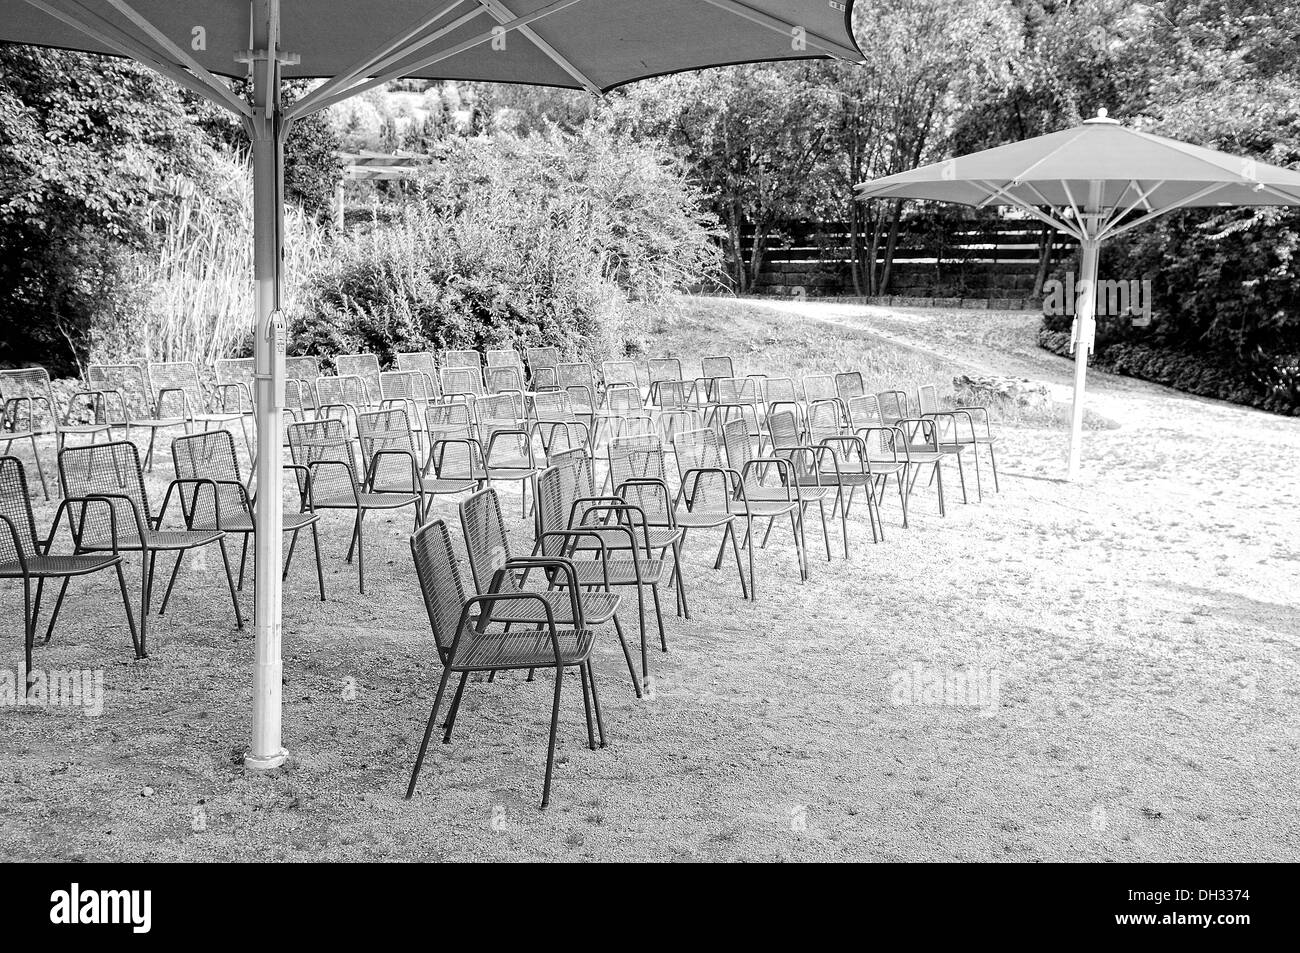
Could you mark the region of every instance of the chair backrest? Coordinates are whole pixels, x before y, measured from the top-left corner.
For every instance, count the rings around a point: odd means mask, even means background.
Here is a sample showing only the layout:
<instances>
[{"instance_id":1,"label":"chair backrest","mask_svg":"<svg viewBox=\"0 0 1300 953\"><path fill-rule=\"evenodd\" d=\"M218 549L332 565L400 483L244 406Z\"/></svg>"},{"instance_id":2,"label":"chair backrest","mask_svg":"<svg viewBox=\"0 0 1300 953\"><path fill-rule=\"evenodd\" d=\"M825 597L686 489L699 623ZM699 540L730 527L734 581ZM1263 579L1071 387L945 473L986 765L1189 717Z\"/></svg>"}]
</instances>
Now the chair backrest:
<instances>
[{"instance_id":1,"label":"chair backrest","mask_svg":"<svg viewBox=\"0 0 1300 953\"><path fill-rule=\"evenodd\" d=\"M855 430L865 427L880 427L885 425L880 411L878 399L875 395L863 395L849 399L847 406L851 428Z\"/></svg>"},{"instance_id":2,"label":"chair backrest","mask_svg":"<svg viewBox=\"0 0 1300 953\"><path fill-rule=\"evenodd\" d=\"M834 377L836 393L841 400L845 400L865 394L865 386L861 372L838 372Z\"/></svg>"},{"instance_id":3,"label":"chair backrest","mask_svg":"<svg viewBox=\"0 0 1300 953\"><path fill-rule=\"evenodd\" d=\"M490 394L497 394L509 391L520 393L524 392L524 383L522 369L514 365L489 365L484 372L486 391Z\"/></svg>"},{"instance_id":4,"label":"chair backrest","mask_svg":"<svg viewBox=\"0 0 1300 953\"><path fill-rule=\"evenodd\" d=\"M456 637L456 630L468 598L465 589L460 568L453 550L449 531L445 522L438 518L419 528L410 540L411 551L434 639L441 656L446 660Z\"/></svg>"},{"instance_id":5,"label":"chair backrest","mask_svg":"<svg viewBox=\"0 0 1300 953\"><path fill-rule=\"evenodd\" d=\"M58 461L61 481L65 497L82 497L99 494L125 497L134 503L147 529L152 518L137 446L131 442L118 441L66 447L59 453ZM86 507L85 534L92 539L108 539L111 532L111 523L107 508L102 503ZM132 507L123 500L115 499L110 502L116 518L119 537L135 537L138 531ZM71 514L76 523L81 522L81 507L75 507L76 512Z\"/></svg>"},{"instance_id":6,"label":"chair backrest","mask_svg":"<svg viewBox=\"0 0 1300 953\"><path fill-rule=\"evenodd\" d=\"M11 456L0 456L0 514L8 520L14 532L0 521L0 564L17 562L20 556L26 559L38 554L37 539L31 502L23 465L18 458Z\"/></svg>"},{"instance_id":7,"label":"chair backrest","mask_svg":"<svg viewBox=\"0 0 1300 953\"><path fill-rule=\"evenodd\" d=\"M441 386L444 395L470 395L479 396L484 393L483 374L481 367L462 365L444 365L441 372Z\"/></svg>"},{"instance_id":8,"label":"chair backrest","mask_svg":"<svg viewBox=\"0 0 1300 953\"><path fill-rule=\"evenodd\" d=\"M661 480L667 486L666 455L663 446L646 441L624 447L616 454L611 446L610 463L611 481L616 493L628 503L640 507L649 523L664 523L668 521L670 502L662 492L650 487L633 485L620 489L620 485L628 480L642 479Z\"/></svg>"},{"instance_id":9,"label":"chair backrest","mask_svg":"<svg viewBox=\"0 0 1300 953\"><path fill-rule=\"evenodd\" d=\"M791 403L796 402L799 398L798 390L794 380L790 378L768 378L765 383L764 392L765 403L769 406L776 403L787 402Z\"/></svg>"},{"instance_id":10,"label":"chair backrest","mask_svg":"<svg viewBox=\"0 0 1300 953\"><path fill-rule=\"evenodd\" d=\"M355 410L369 406L369 396L363 379L353 375L344 376L320 376L315 381L316 398L319 409L330 410L341 407L349 407Z\"/></svg>"},{"instance_id":11,"label":"chair backrest","mask_svg":"<svg viewBox=\"0 0 1300 953\"><path fill-rule=\"evenodd\" d=\"M336 466L315 468L312 477L312 494L318 499L339 496L350 496L358 482L359 473L356 463L354 444L348 436L345 421L331 417L309 421L289 423L286 430L292 461L296 466L311 467L316 463L327 461L347 464L348 474ZM300 492L305 490L304 475L298 472Z\"/></svg>"},{"instance_id":12,"label":"chair backrest","mask_svg":"<svg viewBox=\"0 0 1300 953\"><path fill-rule=\"evenodd\" d=\"M918 388L919 411L921 415L932 413L938 413L940 409L937 386L933 385L920 385Z\"/></svg>"},{"instance_id":13,"label":"chair backrest","mask_svg":"<svg viewBox=\"0 0 1300 953\"><path fill-rule=\"evenodd\" d=\"M581 479L580 470L583 465L590 466L590 460L584 458L571 460L562 465L549 467L540 474L537 485L536 520L536 533L541 541L541 554L550 558L563 557L569 544L563 538L543 538L541 533L563 531L569 528L569 516L574 502L583 494L579 489Z\"/></svg>"},{"instance_id":14,"label":"chair backrest","mask_svg":"<svg viewBox=\"0 0 1300 953\"><path fill-rule=\"evenodd\" d=\"M797 416L794 409L779 409L769 415L767 422L773 448L777 450L800 446L802 441L800 436Z\"/></svg>"},{"instance_id":15,"label":"chair backrest","mask_svg":"<svg viewBox=\"0 0 1300 953\"><path fill-rule=\"evenodd\" d=\"M469 405L462 402L430 402L426 408L426 431L429 437L430 457L433 463L436 475L444 479L471 479L482 470L483 462L476 444L459 441L473 441L475 437L473 419ZM458 441L448 443L442 441Z\"/></svg>"},{"instance_id":16,"label":"chair backrest","mask_svg":"<svg viewBox=\"0 0 1300 953\"><path fill-rule=\"evenodd\" d=\"M522 357L517 350L511 349L489 349L486 353L486 363L488 367L511 367L519 369L522 375L524 366Z\"/></svg>"},{"instance_id":17,"label":"chair backrest","mask_svg":"<svg viewBox=\"0 0 1300 953\"><path fill-rule=\"evenodd\" d=\"M674 358L652 358L647 361L648 379L651 384L663 381L682 381L682 371L680 359Z\"/></svg>"},{"instance_id":18,"label":"chair backrest","mask_svg":"<svg viewBox=\"0 0 1300 953\"><path fill-rule=\"evenodd\" d=\"M535 394L532 399L535 418L541 421L559 421L570 422L575 420L572 401L570 395L563 391L549 391Z\"/></svg>"},{"instance_id":19,"label":"chair backrest","mask_svg":"<svg viewBox=\"0 0 1300 953\"><path fill-rule=\"evenodd\" d=\"M192 416L208 411L208 401L201 384L196 365L189 361L151 362L147 365L147 378L150 388L150 395L160 417ZM184 393L184 402L181 401L177 392Z\"/></svg>"},{"instance_id":20,"label":"chair backrest","mask_svg":"<svg viewBox=\"0 0 1300 953\"><path fill-rule=\"evenodd\" d=\"M559 387L556 366L541 366L531 371L531 386L534 391L554 390Z\"/></svg>"},{"instance_id":21,"label":"chair backrest","mask_svg":"<svg viewBox=\"0 0 1300 953\"><path fill-rule=\"evenodd\" d=\"M115 391L120 394L131 415L152 417L154 413L153 402L146 379L144 368L138 364L89 364L86 369L86 381L89 389L96 391Z\"/></svg>"},{"instance_id":22,"label":"chair backrest","mask_svg":"<svg viewBox=\"0 0 1300 953\"><path fill-rule=\"evenodd\" d=\"M740 472L748 462L755 457L753 444L747 423L743 419L735 418L725 422L722 426L722 435L728 461L730 466Z\"/></svg>"},{"instance_id":23,"label":"chair backrest","mask_svg":"<svg viewBox=\"0 0 1300 953\"><path fill-rule=\"evenodd\" d=\"M696 475L687 480L687 473L693 469L726 467L717 433L712 427L679 431L673 435L674 455L677 461L680 482L683 490L696 506L721 506L724 500L730 493L730 482L720 474Z\"/></svg>"},{"instance_id":24,"label":"chair backrest","mask_svg":"<svg viewBox=\"0 0 1300 953\"><path fill-rule=\"evenodd\" d=\"M584 362L573 362L556 364L558 386L565 388L573 386L580 386L588 388L594 394L596 389L593 369L590 363Z\"/></svg>"},{"instance_id":25,"label":"chair backrest","mask_svg":"<svg viewBox=\"0 0 1300 953\"><path fill-rule=\"evenodd\" d=\"M228 518L244 511L244 498L238 488L223 483L242 483L233 435L230 431L221 429L180 436L174 439L171 449L176 475L180 479L205 478L219 482L217 491L223 517ZM196 525L210 526L215 524L216 516L211 489L192 486L182 486L180 491L187 510L191 512Z\"/></svg>"},{"instance_id":26,"label":"chair backrest","mask_svg":"<svg viewBox=\"0 0 1300 953\"><path fill-rule=\"evenodd\" d=\"M624 385L615 385L606 392L606 402L609 413L614 415L629 416L642 415L646 413L640 390L636 387Z\"/></svg>"},{"instance_id":27,"label":"chair backrest","mask_svg":"<svg viewBox=\"0 0 1300 953\"><path fill-rule=\"evenodd\" d=\"M541 368L555 368L560 362L560 356L559 349L554 347L530 347L525 350L527 364L530 374L535 377Z\"/></svg>"},{"instance_id":28,"label":"chair backrest","mask_svg":"<svg viewBox=\"0 0 1300 953\"><path fill-rule=\"evenodd\" d=\"M478 350L465 350L447 349L442 352L441 364L445 367L471 367L481 370L483 366L483 356Z\"/></svg>"},{"instance_id":29,"label":"chair backrest","mask_svg":"<svg viewBox=\"0 0 1300 953\"><path fill-rule=\"evenodd\" d=\"M837 398L834 377L830 375L811 375L803 378L804 397L807 402Z\"/></svg>"},{"instance_id":30,"label":"chair backrest","mask_svg":"<svg viewBox=\"0 0 1300 953\"><path fill-rule=\"evenodd\" d=\"M407 412L404 408L392 407L359 414L357 424L363 459L368 475L374 465L372 489L379 492L388 491L412 492L417 488L412 466L418 468L419 462ZM411 456L383 455L375 465L374 460L376 453L390 450L400 451Z\"/></svg>"},{"instance_id":31,"label":"chair backrest","mask_svg":"<svg viewBox=\"0 0 1300 953\"><path fill-rule=\"evenodd\" d=\"M380 364L377 355L370 353L356 353L354 354L339 354L334 357L336 372L340 377L351 376L360 378L364 384L367 394L367 404L376 404L381 400L382 388L380 374Z\"/></svg>"},{"instance_id":32,"label":"chair backrest","mask_svg":"<svg viewBox=\"0 0 1300 953\"><path fill-rule=\"evenodd\" d=\"M431 389L431 379L419 372L406 370L380 372L380 396L385 400L410 400L421 406L432 400L436 400L438 395Z\"/></svg>"},{"instance_id":33,"label":"chair backrest","mask_svg":"<svg viewBox=\"0 0 1300 953\"><path fill-rule=\"evenodd\" d=\"M57 430L60 422L60 417L55 403L48 373L44 367L29 367L0 370L0 396L3 400L3 428L10 430L31 430L39 433Z\"/></svg>"},{"instance_id":34,"label":"chair backrest","mask_svg":"<svg viewBox=\"0 0 1300 953\"><path fill-rule=\"evenodd\" d=\"M817 444L828 437L837 436L843 434L841 405L838 400L832 399L814 400L809 406L807 412L807 423L810 443Z\"/></svg>"},{"instance_id":35,"label":"chair backrest","mask_svg":"<svg viewBox=\"0 0 1300 953\"><path fill-rule=\"evenodd\" d=\"M622 361L607 361L602 364L602 375L604 383L607 388L620 385L636 388L639 387L636 362L624 360Z\"/></svg>"},{"instance_id":36,"label":"chair backrest","mask_svg":"<svg viewBox=\"0 0 1300 953\"><path fill-rule=\"evenodd\" d=\"M314 410L316 406L316 398L315 383L321 375L319 360L313 356L288 356L285 360L286 390L286 406L291 409L300 410Z\"/></svg>"},{"instance_id":37,"label":"chair backrest","mask_svg":"<svg viewBox=\"0 0 1300 953\"><path fill-rule=\"evenodd\" d=\"M511 557L511 551L496 491L490 487L467 496L459 505L459 512L476 593L486 593L491 585L494 575ZM503 591L517 590L511 573L506 573L501 587Z\"/></svg>"},{"instance_id":38,"label":"chair backrest","mask_svg":"<svg viewBox=\"0 0 1300 953\"><path fill-rule=\"evenodd\" d=\"M397 370L418 372L437 378L437 366L435 356L432 352L397 352L395 356Z\"/></svg>"},{"instance_id":39,"label":"chair backrest","mask_svg":"<svg viewBox=\"0 0 1300 953\"><path fill-rule=\"evenodd\" d=\"M900 391L893 390L881 392L877 395L880 411L885 422L891 424L907 416L906 401L906 395Z\"/></svg>"},{"instance_id":40,"label":"chair backrest","mask_svg":"<svg viewBox=\"0 0 1300 953\"><path fill-rule=\"evenodd\" d=\"M216 360L214 364L215 379L218 385L224 387L231 385L237 386L240 392L239 403L239 410L251 409L251 402L256 396L255 358L229 358ZM229 406L229 401L226 397L226 406ZM286 367L286 380L288 375Z\"/></svg>"},{"instance_id":41,"label":"chair backrest","mask_svg":"<svg viewBox=\"0 0 1300 953\"><path fill-rule=\"evenodd\" d=\"M744 378L723 378L716 381L718 403L745 405L756 405L759 401L757 382L752 376Z\"/></svg>"},{"instance_id":42,"label":"chair backrest","mask_svg":"<svg viewBox=\"0 0 1300 953\"><path fill-rule=\"evenodd\" d=\"M702 377L706 379L730 378L735 376L734 363L730 356L709 356L703 358L701 362Z\"/></svg>"}]
</instances>

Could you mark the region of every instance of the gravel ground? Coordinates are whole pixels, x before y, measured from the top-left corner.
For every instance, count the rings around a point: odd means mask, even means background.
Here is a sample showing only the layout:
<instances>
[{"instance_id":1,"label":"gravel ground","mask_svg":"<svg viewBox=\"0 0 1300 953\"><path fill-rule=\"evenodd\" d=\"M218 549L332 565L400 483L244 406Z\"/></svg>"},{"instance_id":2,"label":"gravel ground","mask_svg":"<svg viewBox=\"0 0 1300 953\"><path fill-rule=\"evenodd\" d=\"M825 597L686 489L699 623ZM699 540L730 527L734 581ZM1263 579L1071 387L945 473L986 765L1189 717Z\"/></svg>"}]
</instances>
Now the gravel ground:
<instances>
[{"instance_id":1,"label":"gravel ground","mask_svg":"<svg viewBox=\"0 0 1300 953\"><path fill-rule=\"evenodd\" d=\"M251 634L236 631L216 559L183 570L173 610L152 622L151 659L133 664L115 590L106 579L76 583L53 643L37 650L38 667L105 670L103 715L29 706L0 710L0 857L22 860L542 860L1292 860L1300 857L1300 825L1294 811L1298 764L1297 452L1300 422L1095 373L1089 406L1118 425L1087 433L1083 482L1061 483L1067 437L1059 425L1001 427L1000 492L963 506L951 479L949 516L938 517L932 491L918 488L907 531L886 504L886 542L874 546L861 508L850 516L851 559L844 561L836 524L829 564L813 543L812 579L801 586L787 532L758 556L762 601L741 601L734 572L713 572L705 540L687 549L693 620L668 617L669 654L653 652L654 698L635 700L615 639L602 638L596 658L611 747L587 750L578 683L567 679L551 808L538 811L552 685L511 675L469 686L452 745L435 745L413 801L401 798L439 672L406 548L409 517L369 522L371 591L363 601L342 558L349 528L341 514L323 518L328 602L318 601L306 549L299 552L285 595L285 740L293 756L283 771L250 776L237 763L249 731ZM746 372L845 366L939 380L955 369L1021 374L1065 386L1070 364L1033 348L1033 315L907 311L816 304L692 301L656 342L689 362L707 351L746 354ZM20 589L0 588L8 635L0 668L18 667ZM527 533L511 488L502 503L521 546Z\"/></svg>"}]
</instances>

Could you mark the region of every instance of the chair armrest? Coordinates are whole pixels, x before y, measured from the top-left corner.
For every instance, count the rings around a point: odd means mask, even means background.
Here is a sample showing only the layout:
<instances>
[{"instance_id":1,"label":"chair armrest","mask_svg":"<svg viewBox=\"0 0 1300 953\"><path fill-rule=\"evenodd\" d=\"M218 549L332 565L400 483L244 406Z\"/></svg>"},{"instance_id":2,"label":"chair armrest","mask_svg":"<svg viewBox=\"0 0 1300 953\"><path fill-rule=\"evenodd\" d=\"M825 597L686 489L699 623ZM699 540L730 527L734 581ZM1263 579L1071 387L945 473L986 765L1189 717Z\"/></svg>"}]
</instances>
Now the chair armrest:
<instances>
[{"instance_id":1,"label":"chair armrest","mask_svg":"<svg viewBox=\"0 0 1300 953\"><path fill-rule=\"evenodd\" d=\"M470 620L472 610L477 606L483 606L483 610L480 614L479 631L483 631L490 622L492 608L497 602L530 600L539 602L544 608L548 630L551 637L555 664L558 669L562 664L557 629L553 611L549 603L540 593L530 592L495 592L487 594L475 595L467 600L463 607L452 644L448 650L448 665L454 664L457 650L464 632ZM579 616L575 616L575 623L581 621ZM502 571L498 570L499 577Z\"/></svg>"},{"instance_id":2,"label":"chair armrest","mask_svg":"<svg viewBox=\"0 0 1300 953\"><path fill-rule=\"evenodd\" d=\"M578 528L592 525L587 522L587 516L592 513L634 513L639 515L647 559L654 557L649 543L648 526L643 509L637 505L621 502L617 504L601 503L585 507ZM633 527L620 522L614 524L604 523L601 528L607 531L617 530L627 533L638 578L640 578L640 571L636 548L635 532Z\"/></svg>"},{"instance_id":3,"label":"chair armrest","mask_svg":"<svg viewBox=\"0 0 1300 953\"><path fill-rule=\"evenodd\" d=\"M310 501L314 507L314 490L317 482L316 471L323 468L332 467L339 467L346 471L348 478L348 482L352 489L354 501L359 505L359 492L354 471L351 465L341 460L319 460L310 464L311 477L309 483L311 494Z\"/></svg>"},{"instance_id":4,"label":"chair armrest","mask_svg":"<svg viewBox=\"0 0 1300 953\"><path fill-rule=\"evenodd\" d=\"M645 477L630 478L621 482L615 489L615 496L624 499L622 492L623 487L645 487L660 490L668 519L668 527L676 528L672 495L665 481L657 478ZM569 520L572 524L572 514Z\"/></svg>"},{"instance_id":5,"label":"chair armrest","mask_svg":"<svg viewBox=\"0 0 1300 953\"><path fill-rule=\"evenodd\" d=\"M144 547L146 535L145 521L135 500L126 495L97 493L79 497L66 498L64 503L69 505L68 515L69 527L76 548L80 549L85 527L86 512L91 503L102 503L108 506L110 517L110 533L114 553L118 553L118 539L116 509L113 505L113 501L124 501L130 506L142 548ZM72 523L71 504L81 504L80 518L75 528Z\"/></svg>"},{"instance_id":6,"label":"chair armrest","mask_svg":"<svg viewBox=\"0 0 1300 953\"><path fill-rule=\"evenodd\" d=\"M28 575L28 565L25 557L20 535L15 525L9 517L0 512L0 519L9 532L17 558L24 576ZM46 551L48 552L49 544L47 540ZM53 529L52 527L51 538L53 538ZM62 512L62 503L59 511Z\"/></svg>"},{"instance_id":7,"label":"chair armrest","mask_svg":"<svg viewBox=\"0 0 1300 953\"><path fill-rule=\"evenodd\" d=\"M571 529L567 530L548 530L537 534L532 553L529 558L534 559L557 559L539 553L547 539L559 539L564 540L591 539L596 543L603 572L605 591L610 592L610 583L606 545L600 534L590 530ZM576 578L576 571L571 578ZM566 560L566 557L558 557Z\"/></svg>"},{"instance_id":8,"label":"chair armrest","mask_svg":"<svg viewBox=\"0 0 1300 953\"><path fill-rule=\"evenodd\" d=\"M793 467L790 461L779 457L754 457L744 464L741 471L742 476L741 489L744 488L744 477L749 473L750 469L759 465L775 465L781 474L788 501L803 501L797 479L792 479ZM794 495L790 496L793 488Z\"/></svg>"},{"instance_id":9,"label":"chair armrest","mask_svg":"<svg viewBox=\"0 0 1300 953\"><path fill-rule=\"evenodd\" d=\"M158 418L163 418L164 398L170 394L179 394L181 399L182 417L187 420L193 420L193 412L189 405L188 395L182 387L165 387L158 390L155 403L155 412Z\"/></svg>"},{"instance_id":10,"label":"chair armrest","mask_svg":"<svg viewBox=\"0 0 1300 953\"><path fill-rule=\"evenodd\" d=\"M412 492L423 493L423 485L418 462L414 453L410 450L398 448L389 448L376 451L372 454L365 479L365 486L368 492L384 492L374 490L374 482L380 459L389 456L405 457L409 462L412 480Z\"/></svg>"},{"instance_id":11,"label":"chair armrest","mask_svg":"<svg viewBox=\"0 0 1300 953\"><path fill-rule=\"evenodd\" d=\"M218 483L239 487L242 502L247 506L248 502L245 487L235 481L217 481L210 478L195 478L178 478L171 481L166 490L164 501L154 522L154 530L160 530L163 521L174 490L188 486L195 486L195 495L191 505L187 507L183 493L178 494L183 516L187 529L191 526L193 514L193 505L197 500L199 490L204 487L211 487L214 500L215 519L218 527L223 524Z\"/></svg>"}]
</instances>

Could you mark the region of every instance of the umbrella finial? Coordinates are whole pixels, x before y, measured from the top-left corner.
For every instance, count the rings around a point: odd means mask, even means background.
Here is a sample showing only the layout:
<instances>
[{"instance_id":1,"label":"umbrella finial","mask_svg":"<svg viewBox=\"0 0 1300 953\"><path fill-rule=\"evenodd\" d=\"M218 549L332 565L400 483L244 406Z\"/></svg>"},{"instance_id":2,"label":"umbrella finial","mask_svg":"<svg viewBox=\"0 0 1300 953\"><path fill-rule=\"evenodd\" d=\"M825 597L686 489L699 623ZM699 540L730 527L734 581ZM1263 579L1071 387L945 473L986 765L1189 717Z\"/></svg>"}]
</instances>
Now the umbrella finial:
<instances>
[{"instance_id":1,"label":"umbrella finial","mask_svg":"<svg viewBox=\"0 0 1300 953\"><path fill-rule=\"evenodd\" d=\"M1096 117L1088 120L1084 120L1085 124L1118 124L1116 120L1109 118L1107 109L1103 107L1098 109Z\"/></svg>"}]
</instances>

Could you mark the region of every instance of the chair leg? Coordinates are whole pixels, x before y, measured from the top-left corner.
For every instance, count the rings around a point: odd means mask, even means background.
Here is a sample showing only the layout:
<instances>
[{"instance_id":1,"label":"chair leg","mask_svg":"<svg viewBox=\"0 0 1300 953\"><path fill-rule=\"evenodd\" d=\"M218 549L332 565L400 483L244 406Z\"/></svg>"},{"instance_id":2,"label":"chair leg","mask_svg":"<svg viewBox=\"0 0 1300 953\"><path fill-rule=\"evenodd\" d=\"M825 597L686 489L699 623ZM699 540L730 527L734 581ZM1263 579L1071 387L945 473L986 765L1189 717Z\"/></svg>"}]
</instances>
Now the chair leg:
<instances>
[{"instance_id":1,"label":"chair leg","mask_svg":"<svg viewBox=\"0 0 1300 953\"><path fill-rule=\"evenodd\" d=\"M554 762L554 758L564 671L562 667L558 667L555 672L555 683L547 763L541 807L544 810L548 805Z\"/></svg>"},{"instance_id":2,"label":"chair leg","mask_svg":"<svg viewBox=\"0 0 1300 953\"><path fill-rule=\"evenodd\" d=\"M682 539L678 540L673 546L674 562L677 578L676 582L683 616L687 620L691 619L683 573L682 558L682 552L684 541L684 534Z\"/></svg>"},{"instance_id":3,"label":"chair leg","mask_svg":"<svg viewBox=\"0 0 1300 953\"><path fill-rule=\"evenodd\" d=\"M62 581L59 592L54 605L43 644L48 645L51 639L53 630L71 578L65 576ZM36 609L33 613L32 624L36 624L36 615L39 611L40 589L39 582L36 603Z\"/></svg>"},{"instance_id":4,"label":"chair leg","mask_svg":"<svg viewBox=\"0 0 1300 953\"><path fill-rule=\"evenodd\" d=\"M233 576L224 537L218 540L230 594L237 621L237 629L242 630L244 625Z\"/></svg>"},{"instance_id":5,"label":"chair leg","mask_svg":"<svg viewBox=\"0 0 1300 953\"><path fill-rule=\"evenodd\" d=\"M296 529L291 532L290 542L282 571L282 581L286 581L288 576L293 556L295 552L298 539L299 530ZM245 546L247 539L247 533L245 536ZM241 572L241 584L242 582L242 570ZM242 583L240 587L242 591Z\"/></svg>"},{"instance_id":6,"label":"chair leg","mask_svg":"<svg viewBox=\"0 0 1300 953\"><path fill-rule=\"evenodd\" d=\"M729 536L737 568L739 581L742 591L742 598L751 600L750 589L747 585L744 571L741 559L739 547L734 528L734 522L729 520L724 531L723 546Z\"/></svg>"},{"instance_id":7,"label":"chair leg","mask_svg":"<svg viewBox=\"0 0 1300 953\"><path fill-rule=\"evenodd\" d=\"M414 766L405 797L408 801L412 797L423 762L444 692L451 673L450 668L445 668L443 672Z\"/></svg>"},{"instance_id":8,"label":"chair leg","mask_svg":"<svg viewBox=\"0 0 1300 953\"><path fill-rule=\"evenodd\" d=\"M142 574L141 590L142 610L140 622L140 644L142 652L147 652L147 626L151 599L152 579L155 551L149 551L141 550Z\"/></svg>"},{"instance_id":9,"label":"chair leg","mask_svg":"<svg viewBox=\"0 0 1300 953\"><path fill-rule=\"evenodd\" d=\"M34 459L41 481L44 498L48 503L50 498L48 485L46 475L40 457L34 432L29 438L32 448Z\"/></svg>"},{"instance_id":10,"label":"chair leg","mask_svg":"<svg viewBox=\"0 0 1300 953\"><path fill-rule=\"evenodd\" d=\"M1000 493L1000 488L998 482L998 474L993 446L990 442L988 446L994 481L995 492Z\"/></svg>"},{"instance_id":11,"label":"chair leg","mask_svg":"<svg viewBox=\"0 0 1300 953\"><path fill-rule=\"evenodd\" d=\"M754 554L752 545L747 545L750 588L751 598L754 603L758 602L757 590L755 576L755 571ZM746 545L750 542L752 535L752 518L747 513L746 518Z\"/></svg>"},{"instance_id":12,"label":"chair leg","mask_svg":"<svg viewBox=\"0 0 1300 953\"><path fill-rule=\"evenodd\" d=\"M977 485L977 498L981 503L983 499L982 490L981 466L979 458L978 445L971 443L973 453L976 479Z\"/></svg>"},{"instance_id":13,"label":"chair leg","mask_svg":"<svg viewBox=\"0 0 1300 953\"><path fill-rule=\"evenodd\" d=\"M639 625L641 648L641 665L643 677L648 677L648 661L645 602L643 588L639 583L634 586L637 596Z\"/></svg>"},{"instance_id":14,"label":"chair leg","mask_svg":"<svg viewBox=\"0 0 1300 953\"><path fill-rule=\"evenodd\" d=\"M634 687L637 699L642 699L642 679L638 676L630 649L627 643L620 622L615 614L612 619Z\"/></svg>"},{"instance_id":15,"label":"chair leg","mask_svg":"<svg viewBox=\"0 0 1300 953\"><path fill-rule=\"evenodd\" d=\"M824 499L819 499L818 501L826 555L828 562L831 561L831 551L824 504Z\"/></svg>"},{"instance_id":16,"label":"chair leg","mask_svg":"<svg viewBox=\"0 0 1300 953\"><path fill-rule=\"evenodd\" d=\"M963 504L969 504L964 476L964 466L962 460L962 454L959 452L952 454L956 459L957 466L959 473L960 484L963 496Z\"/></svg>"},{"instance_id":17,"label":"chair leg","mask_svg":"<svg viewBox=\"0 0 1300 953\"><path fill-rule=\"evenodd\" d=\"M178 550L172 573L159 610L160 617L164 614L186 550Z\"/></svg>"},{"instance_id":18,"label":"chair leg","mask_svg":"<svg viewBox=\"0 0 1300 953\"><path fill-rule=\"evenodd\" d=\"M579 670L588 740L589 749L594 751L596 749L591 702L588 683L586 675L586 664L579 664Z\"/></svg>"},{"instance_id":19,"label":"chair leg","mask_svg":"<svg viewBox=\"0 0 1300 953\"><path fill-rule=\"evenodd\" d=\"M123 601L136 658L140 659L146 657L137 631L130 604L124 572L120 561L115 568Z\"/></svg>"},{"instance_id":20,"label":"chair leg","mask_svg":"<svg viewBox=\"0 0 1300 953\"><path fill-rule=\"evenodd\" d=\"M443 744L449 744L451 740L451 735L460 706L468 676L468 672L462 672L457 688L452 700L450 710L444 726Z\"/></svg>"},{"instance_id":21,"label":"chair leg","mask_svg":"<svg viewBox=\"0 0 1300 953\"><path fill-rule=\"evenodd\" d=\"M599 737L599 745L602 749L607 746L606 734L594 672L594 665L590 657L586 664L587 677L590 683L593 707L594 709Z\"/></svg>"},{"instance_id":22,"label":"chair leg","mask_svg":"<svg viewBox=\"0 0 1300 953\"><path fill-rule=\"evenodd\" d=\"M658 588L657 584L651 586L651 591L658 625L658 629L661 643L661 650L666 653L668 649Z\"/></svg>"},{"instance_id":23,"label":"chair leg","mask_svg":"<svg viewBox=\"0 0 1300 953\"><path fill-rule=\"evenodd\" d=\"M364 510L358 507L356 526L356 546L357 560L359 575L359 593L365 595L364 569L364 546L363 523Z\"/></svg>"},{"instance_id":24,"label":"chair leg","mask_svg":"<svg viewBox=\"0 0 1300 953\"><path fill-rule=\"evenodd\" d=\"M243 537L238 578L238 590L243 592L247 556L251 534L245 533Z\"/></svg>"},{"instance_id":25,"label":"chair leg","mask_svg":"<svg viewBox=\"0 0 1300 953\"><path fill-rule=\"evenodd\" d=\"M23 629L24 655L25 696L29 693L34 682L32 675L32 654L35 630L32 615L33 604L30 577L24 575L24 625Z\"/></svg>"},{"instance_id":26,"label":"chair leg","mask_svg":"<svg viewBox=\"0 0 1300 953\"><path fill-rule=\"evenodd\" d=\"M145 468L146 472L152 472L152 459L157 429L156 427L150 427L150 436L146 455Z\"/></svg>"},{"instance_id":27,"label":"chair leg","mask_svg":"<svg viewBox=\"0 0 1300 953\"><path fill-rule=\"evenodd\" d=\"M896 472L896 481L899 494L903 528L908 528L908 501L903 485L903 472L900 470Z\"/></svg>"},{"instance_id":28,"label":"chair leg","mask_svg":"<svg viewBox=\"0 0 1300 953\"><path fill-rule=\"evenodd\" d=\"M326 601L325 586L323 576L323 570L319 539L317 529L317 524L314 520L311 524L311 529L318 580L321 601Z\"/></svg>"}]
</instances>

